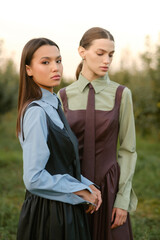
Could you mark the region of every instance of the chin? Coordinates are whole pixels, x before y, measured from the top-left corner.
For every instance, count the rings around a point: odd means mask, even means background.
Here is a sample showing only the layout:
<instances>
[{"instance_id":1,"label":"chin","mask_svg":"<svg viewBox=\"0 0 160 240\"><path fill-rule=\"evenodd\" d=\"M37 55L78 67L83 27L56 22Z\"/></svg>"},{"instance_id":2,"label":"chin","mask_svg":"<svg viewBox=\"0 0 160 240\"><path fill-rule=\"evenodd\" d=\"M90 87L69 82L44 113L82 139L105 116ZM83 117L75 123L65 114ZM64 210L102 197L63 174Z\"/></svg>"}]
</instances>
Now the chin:
<instances>
[{"instance_id":1,"label":"chin","mask_svg":"<svg viewBox=\"0 0 160 240\"><path fill-rule=\"evenodd\" d=\"M60 85L61 81L54 83L53 87L56 87Z\"/></svg>"},{"instance_id":2,"label":"chin","mask_svg":"<svg viewBox=\"0 0 160 240\"><path fill-rule=\"evenodd\" d=\"M102 77L106 75L108 73L106 72L102 72L104 73L100 73L99 76Z\"/></svg>"}]
</instances>

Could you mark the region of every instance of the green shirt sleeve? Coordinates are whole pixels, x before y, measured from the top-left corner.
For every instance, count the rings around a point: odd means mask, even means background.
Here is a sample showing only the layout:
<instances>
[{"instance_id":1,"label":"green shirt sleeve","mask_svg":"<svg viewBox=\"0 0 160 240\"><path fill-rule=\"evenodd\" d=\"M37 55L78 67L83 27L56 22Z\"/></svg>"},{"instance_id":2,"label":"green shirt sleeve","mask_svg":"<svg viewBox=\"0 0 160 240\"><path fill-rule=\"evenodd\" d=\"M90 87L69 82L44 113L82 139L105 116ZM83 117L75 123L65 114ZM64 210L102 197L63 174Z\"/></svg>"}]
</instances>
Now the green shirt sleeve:
<instances>
[{"instance_id":1,"label":"green shirt sleeve","mask_svg":"<svg viewBox=\"0 0 160 240\"><path fill-rule=\"evenodd\" d=\"M137 199L135 194L132 188L132 181L135 169L136 161L137 160L136 145L135 126L134 119L133 108L131 92L128 88L125 88L122 95L122 99L121 103L119 121L120 125L119 134L119 144L118 157L118 161L120 168L120 173L119 188L114 205L114 207L120 208L129 211L135 211L137 204Z\"/></svg>"}]
</instances>

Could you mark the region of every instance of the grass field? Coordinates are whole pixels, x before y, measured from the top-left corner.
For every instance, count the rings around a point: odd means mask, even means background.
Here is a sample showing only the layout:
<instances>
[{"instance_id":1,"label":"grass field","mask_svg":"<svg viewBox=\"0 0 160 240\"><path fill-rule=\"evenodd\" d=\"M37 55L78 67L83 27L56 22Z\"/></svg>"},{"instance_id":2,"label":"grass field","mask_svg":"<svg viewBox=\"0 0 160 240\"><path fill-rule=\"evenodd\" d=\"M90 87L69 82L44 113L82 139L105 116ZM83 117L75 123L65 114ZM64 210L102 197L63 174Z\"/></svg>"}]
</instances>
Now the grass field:
<instances>
[{"instance_id":1,"label":"grass field","mask_svg":"<svg viewBox=\"0 0 160 240\"><path fill-rule=\"evenodd\" d=\"M0 117L0 240L16 240L16 233L19 214L24 197L25 190L22 179L22 162L21 149L18 141L15 136L16 111L13 111L3 116ZM150 139L143 139L137 136L137 147L138 157L136 170L133 183L137 195L139 200L137 211L131 215L134 238L136 240L160 240L160 143Z\"/></svg>"}]
</instances>

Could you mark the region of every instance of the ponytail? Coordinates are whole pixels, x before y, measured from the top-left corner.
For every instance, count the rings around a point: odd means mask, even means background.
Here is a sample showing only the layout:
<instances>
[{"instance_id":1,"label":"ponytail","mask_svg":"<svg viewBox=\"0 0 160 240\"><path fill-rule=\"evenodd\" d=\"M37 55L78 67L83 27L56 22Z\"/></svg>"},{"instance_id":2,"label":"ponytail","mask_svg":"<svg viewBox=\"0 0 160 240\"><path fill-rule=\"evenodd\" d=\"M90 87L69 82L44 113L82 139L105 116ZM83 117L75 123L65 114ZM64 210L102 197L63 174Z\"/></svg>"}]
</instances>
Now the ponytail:
<instances>
[{"instance_id":1,"label":"ponytail","mask_svg":"<svg viewBox=\"0 0 160 240\"><path fill-rule=\"evenodd\" d=\"M78 66L76 72L76 79L78 80L80 72L81 72L83 64L83 62L81 62Z\"/></svg>"}]
</instances>

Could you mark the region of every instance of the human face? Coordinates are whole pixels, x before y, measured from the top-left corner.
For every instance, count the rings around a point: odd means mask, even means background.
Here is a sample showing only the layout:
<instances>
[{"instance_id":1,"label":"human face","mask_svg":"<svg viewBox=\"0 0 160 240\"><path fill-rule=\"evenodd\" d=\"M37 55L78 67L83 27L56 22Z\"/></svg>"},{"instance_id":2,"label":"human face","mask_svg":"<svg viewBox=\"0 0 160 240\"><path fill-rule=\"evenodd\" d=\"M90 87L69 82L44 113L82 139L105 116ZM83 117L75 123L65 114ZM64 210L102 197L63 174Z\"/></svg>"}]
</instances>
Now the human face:
<instances>
[{"instance_id":1,"label":"human face","mask_svg":"<svg viewBox=\"0 0 160 240\"><path fill-rule=\"evenodd\" d=\"M114 50L114 41L107 39L97 39L93 41L91 46L87 49L85 49L81 47L79 48L79 52L81 56L84 60L83 63L82 72L83 76L87 78L90 82L91 81L97 78L104 76L108 71L113 58Z\"/></svg>"},{"instance_id":2,"label":"human face","mask_svg":"<svg viewBox=\"0 0 160 240\"><path fill-rule=\"evenodd\" d=\"M46 45L44 45L37 49L33 55L33 57L30 65L26 65L26 70L28 75L32 77L36 84L42 88L51 91L49 92L53 92L53 87L58 86L60 83L63 70L63 67L61 61L61 57L60 52L56 46Z\"/></svg>"}]
</instances>

